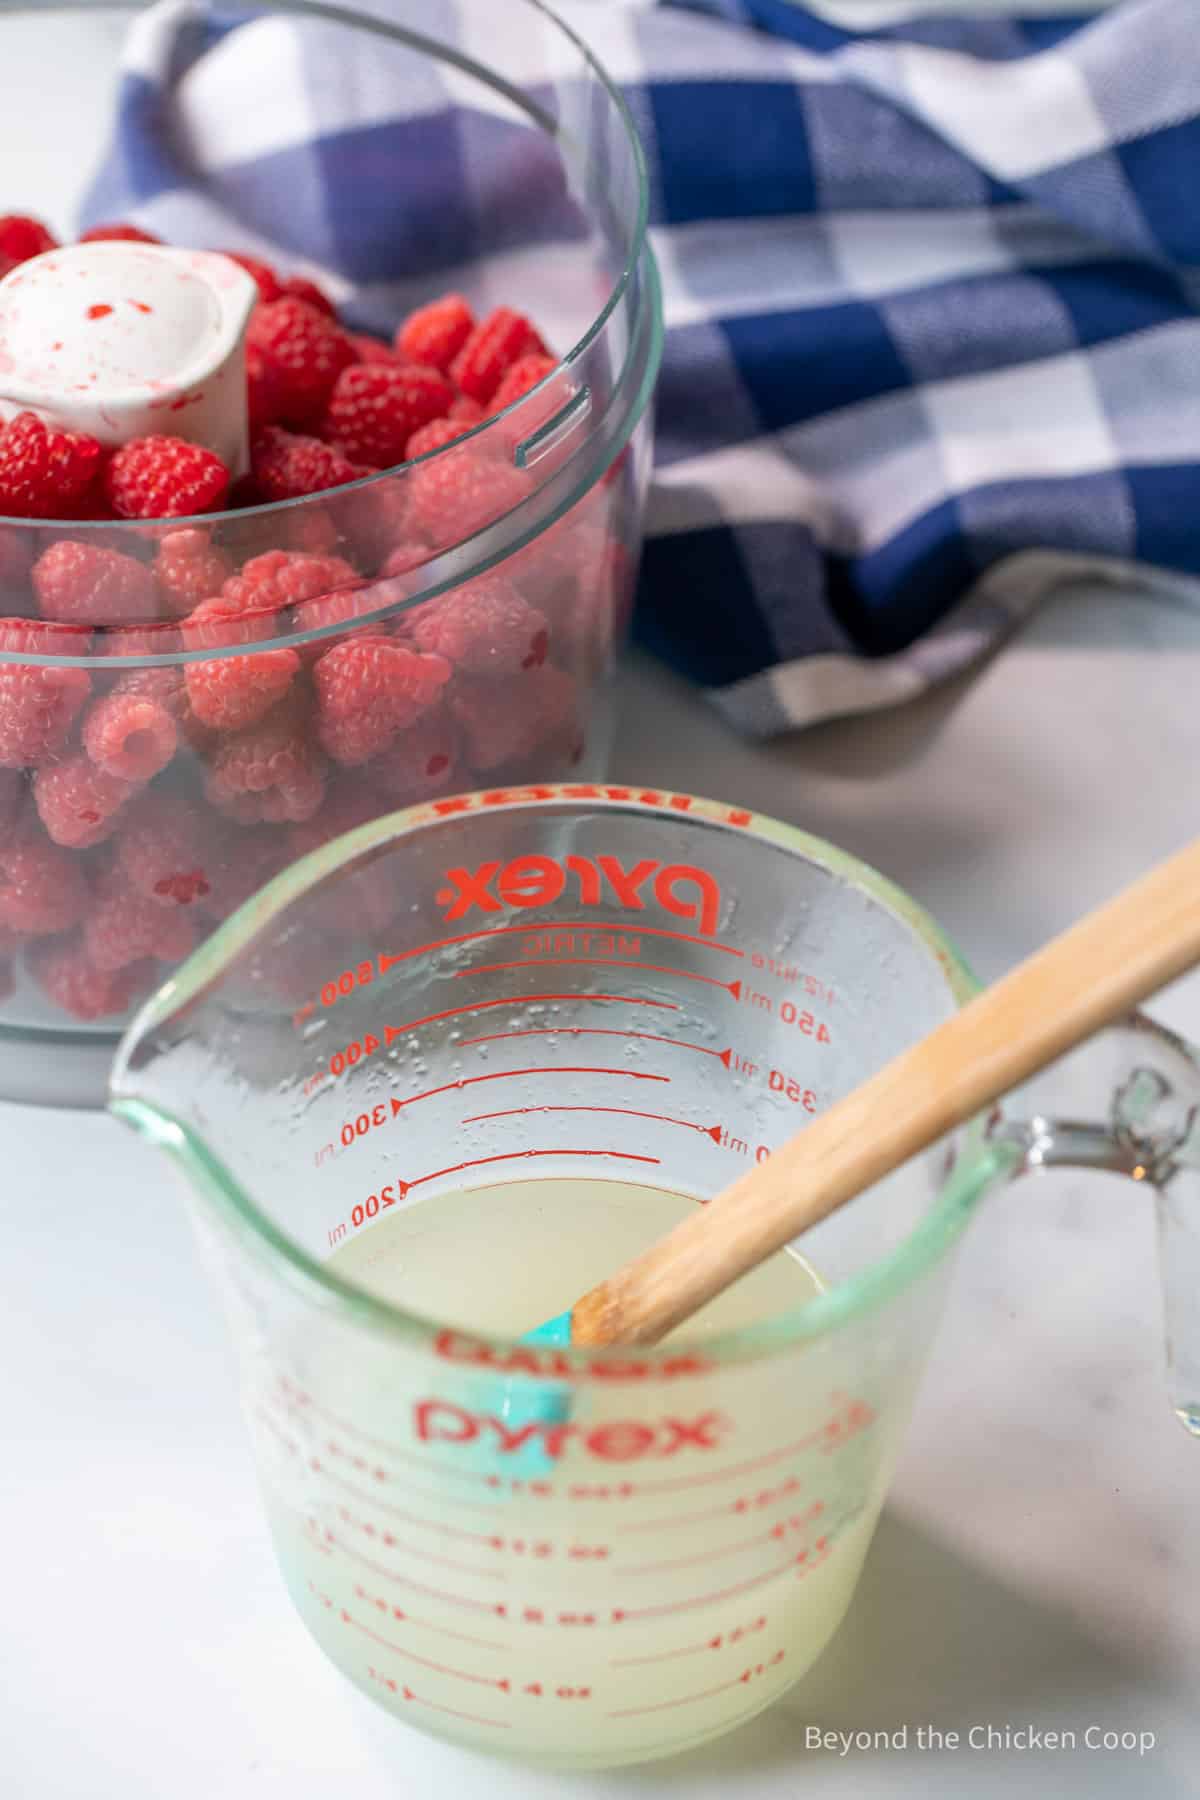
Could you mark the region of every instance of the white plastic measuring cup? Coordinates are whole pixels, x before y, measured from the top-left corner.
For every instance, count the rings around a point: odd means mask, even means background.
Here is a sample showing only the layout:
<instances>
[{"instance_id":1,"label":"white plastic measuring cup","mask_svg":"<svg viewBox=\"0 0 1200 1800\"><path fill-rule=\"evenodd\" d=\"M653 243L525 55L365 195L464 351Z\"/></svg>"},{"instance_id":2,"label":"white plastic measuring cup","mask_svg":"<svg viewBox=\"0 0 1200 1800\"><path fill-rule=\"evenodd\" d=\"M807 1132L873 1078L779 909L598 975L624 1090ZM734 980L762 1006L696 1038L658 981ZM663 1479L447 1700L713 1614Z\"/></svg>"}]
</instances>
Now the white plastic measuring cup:
<instances>
[{"instance_id":1,"label":"white plastic measuring cup","mask_svg":"<svg viewBox=\"0 0 1200 1800\"><path fill-rule=\"evenodd\" d=\"M328 1259L407 1207L512 1176L623 1176L702 1199L970 997L974 983L951 945L915 904L877 875L829 846L750 812L674 794L585 785L508 790L440 801L368 826L306 859L246 906L143 1011L125 1040L113 1079L113 1109L177 1158L193 1182L196 1221L229 1300L263 1489L283 1573L304 1621L339 1668L398 1717L461 1742L566 1766L602 1765L666 1754L726 1731L804 1675L848 1606L885 1492L960 1231L989 1187L1026 1170L1070 1162L1125 1175L1154 1198L1163 1239L1173 1401L1183 1421L1200 1431L1200 1199L1193 1128L1200 1078L1188 1048L1139 1016L1050 1073L1024 1104L946 1140L807 1235L803 1249L830 1285L785 1316L690 1347L594 1353L533 1350L402 1311L341 1280ZM517 1414L538 1437L533 1475L526 1440L492 1401L511 1384L528 1388ZM1082 1082L1092 1099L1056 1123L1056 1098ZM538 1410L548 1384L567 1405Z\"/></svg>"}]
</instances>

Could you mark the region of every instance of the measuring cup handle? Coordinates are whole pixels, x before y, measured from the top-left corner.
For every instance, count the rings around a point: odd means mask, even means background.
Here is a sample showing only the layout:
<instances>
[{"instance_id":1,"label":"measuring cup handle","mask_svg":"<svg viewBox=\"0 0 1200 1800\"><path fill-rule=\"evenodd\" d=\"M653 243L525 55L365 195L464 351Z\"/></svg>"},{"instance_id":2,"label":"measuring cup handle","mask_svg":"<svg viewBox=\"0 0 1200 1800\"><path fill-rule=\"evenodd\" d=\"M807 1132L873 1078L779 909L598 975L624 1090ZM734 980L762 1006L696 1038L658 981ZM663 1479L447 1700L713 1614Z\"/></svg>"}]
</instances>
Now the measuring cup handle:
<instances>
[{"instance_id":1,"label":"measuring cup handle","mask_svg":"<svg viewBox=\"0 0 1200 1800\"><path fill-rule=\"evenodd\" d=\"M1053 1067L1006 1102L989 1123L989 1138L1018 1152L1009 1163L1010 1180L1055 1167L1093 1168L1120 1174L1154 1192L1170 1399L1181 1422L1200 1436L1200 1052L1141 1013L1135 1013Z\"/></svg>"}]
</instances>

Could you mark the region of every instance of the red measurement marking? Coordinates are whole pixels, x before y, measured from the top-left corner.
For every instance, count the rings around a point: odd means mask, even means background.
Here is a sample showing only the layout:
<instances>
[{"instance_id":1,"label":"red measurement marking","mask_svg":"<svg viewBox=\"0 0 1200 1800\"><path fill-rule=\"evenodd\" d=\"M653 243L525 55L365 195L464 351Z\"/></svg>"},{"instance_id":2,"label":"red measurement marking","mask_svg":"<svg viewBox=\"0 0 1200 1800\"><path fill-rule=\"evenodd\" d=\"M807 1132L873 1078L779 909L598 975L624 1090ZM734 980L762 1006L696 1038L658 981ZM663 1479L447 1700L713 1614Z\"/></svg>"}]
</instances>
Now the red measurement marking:
<instances>
[{"instance_id":1,"label":"red measurement marking","mask_svg":"<svg viewBox=\"0 0 1200 1800\"><path fill-rule=\"evenodd\" d=\"M700 1653L719 1650L725 1647L731 1647L745 1638L767 1627L767 1616L760 1616L750 1624L720 1633L697 1642L672 1650L640 1656L610 1659L609 1667L639 1666L667 1660L673 1660Z\"/></svg>"},{"instance_id":2,"label":"red measurement marking","mask_svg":"<svg viewBox=\"0 0 1200 1800\"><path fill-rule=\"evenodd\" d=\"M563 1104L518 1108L467 1117L461 1123L481 1122L504 1117L532 1114L565 1113L593 1113L616 1114L668 1123L690 1129L710 1138L720 1144L723 1127L719 1124L709 1128L683 1119L625 1108L567 1105Z\"/></svg>"},{"instance_id":3,"label":"red measurement marking","mask_svg":"<svg viewBox=\"0 0 1200 1800\"><path fill-rule=\"evenodd\" d=\"M332 1544L343 1553L367 1568L379 1578L423 1594L447 1604L497 1617L507 1617L507 1608L501 1603L491 1603L469 1596L452 1593L434 1588L405 1576L378 1563L341 1538L332 1537Z\"/></svg>"},{"instance_id":4,"label":"red measurement marking","mask_svg":"<svg viewBox=\"0 0 1200 1800\"><path fill-rule=\"evenodd\" d=\"M354 1498L371 1506L378 1512L402 1520L406 1523L458 1540L481 1543L497 1549L503 1547L503 1539L494 1534L464 1530L450 1526L439 1520L429 1520L413 1514L405 1509L379 1500L375 1495L364 1491L329 1470L324 1470L326 1480ZM431 1495L430 1498L441 1499L441 1495Z\"/></svg>"},{"instance_id":5,"label":"red measurement marking","mask_svg":"<svg viewBox=\"0 0 1200 1800\"><path fill-rule=\"evenodd\" d=\"M504 1571L493 1568L483 1568L473 1565L464 1565L454 1560L440 1556L423 1547L407 1545L388 1529L380 1529L371 1522L360 1519L350 1513L349 1509L339 1506L338 1515L343 1522L381 1547L398 1553L419 1556L423 1561L474 1577L485 1579L499 1579Z\"/></svg>"},{"instance_id":6,"label":"red measurement marking","mask_svg":"<svg viewBox=\"0 0 1200 1800\"><path fill-rule=\"evenodd\" d=\"M511 1722L487 1718L427 1700L406 1686L402 1686L401 1691L404 1699L450 1716L490 1728L501 1729L511 1729ZM395 1683L387 1683L394 1689Z\"/></svg>"},{"instance_id":7,"label":"red measurement marking","mask_svg":"<svg viewBox=\"0 0 1200 1800\"><path fill-rule=\"evenodd\" d=\"M405 1195L412 1188L443 1176L469 1169L510 1160L528 1159L547 1156L563 1156L609 1158L659 1166L662 1160L656 1157L603 1149L530 1149L466 1160L417 1178L410 1182L398 1184Z\"/></svg>"},{"instance_id":8,"label":"red measurement marking","mask_svg":"<svg viewBox=\"0 0 1200 1800\"><path fill-rule=\"evenodd\" d=\"M819 1517L823 1509L822 1503L816 1502L804 1513L780 1522L765 1532L748 1539L716 1549L709 1548L699 1554L633 1567L621 1567L612 1569L614 1574L626 1576L643 1576L680 1569L717 1560L731 1554L738 1554L766 1543L781 1540L789 1530L795 1530Z\"/></svg>"},{"instance_id":9,"label":"red measurement marking","mask_svg":"<svg viewBox=\"0 0 1200 1800\"><path fill-rule=\"evenodd\" d=\"M497 1041L543 1035L567 1036L598 1035L622 1038L630 1038L667 1044L673 1048L691 1051L713 1057L729 1068L730 1050L719 1051L685 1040L629 1029L548 1025L546 1026L491 1034L461 1041L460 1049ZM498 1004L517 1004L517 1002L504 1002Z\"/></svg>"},{"instance_id":10,"label":"red measurement marking","mask_svg":"<svg viewBox=\"0 0 1200 1800\"><path fill-rule=\"evenodd\" d=\"M623 1523L618 1522L615 1528L618 1532L634 1532L648 1530L674 1529L727 1517L731 1514L746 1512L758 1506L800 1492L803 1485L799 1479L790 1477L774 1489L758 1496L745 1496L712 1509L689 1515L672 1515L661 1518Z\"/></svg>"},{"instance_id":11,"label":"red measurement marking","mask_svg":"<svg viewBox=\"0 0 1200 1800\"><path fill-rule=\"evenodd\" d=\"M487 1650L498 1652L506 1651L511 1647L506 1643L483 1639L468 1633L460 1632L425 1619L419 1618L382 1598L373 1595L356 1583L354 1589L356 1597L399 1622Z\"/></svg>"},{"instance_id":12,"label":"red measurement marking","mask_svg":"<svg viewBox=\"0 0 1200 1800\"><path fill-rule=\"evenodd\" d=\"M671 1491L719 1482L769 1466L785 1458L829 1441L829 1426L824 1426L792 1444L758 1458L706 1474L683 1478L638 1483L638 1493Z\"/></svg>"},{"instance_id":13,"label":"red measurement marking","mask_svg":"<svg viewBox=\"0 0 1200 1800\"><path fill-rule=\"evenodd\" d=\"M777 1578L793 1568L798 1568L808 1560L810 1551L802 1550L767 1572L736 1585L712 1593L690 1597L680 1601L647 1608L626 1610L622 1616L628 1620L659 1617L728 1599L751 1590Z\"/></svg>"},{"instance_id":14,"label":"red measurement marking","mask_svg":"<svg viewBox=\"0 0 1200 1800\"><path fill-rule=\"evenodd\" d=\"M510 1692L509 1678L497 1678L476 1674L439 1663L394 1643L353 1617L346 1608L341 1608L339 1614L341 1622L350 1626L392 1654L446 1676L472 1684L497 1689L503 1692Z\"/></svg>"},{"instance_id":15,"label":"red measurement marking","mask_svg":"<svg viewBox=\"0 0 1200 1800\"><path fill-rule=\"evenodd\" d=\"M379 960L380 974L386 973L392 966L420 955L467 942L517 933L535 933L539 931L593 930L614 935L624 932L639 936L655 936L694 944L739 958L745 955L744 950L701 936L664 928L623 924L615 925L610 921L581 921L531 920L525 923L482 929L426 943L408 951L395 954L381 953Z\"/></svg>"},{"instance_id":16,"label":"red measurement marking","mask_svg":"<svg viewBox=\"0 0 1200 1800\"><path fill-rule=\"evenodd\" d=\"M400 1027L385 1027L385 1037L388 1047L398 1037L405 1036L427 1024L499 1006L527 1006L541 1003L585 1001L590 1002L642 1005L668 1010L680 1010L676 1003L630 995L558 993L522 996L519 1000L512 998L470 1003L416 1019Z\"/></svg>"},{"instance_id":17,"label":"red measurement marking","mask_svg":"<svg viewBox=\"0 0 1200 1800\"><path fill-rule=\"evenodd\" d=\"M727 983L714 977L683 969L662 965L651 965L636 961L584 956L561 958L538 958L486 965L482 964L455 972L455 979L469 978L482 973L502 972L523 968L592 965L602 967L627 968L676 976L688 980L725 989L736 999L741 998L741 980Z\"/></svg>"},{"instance_id":18,"label":"red measurement marking","mask_svg":"<svg viewBox=\"0 0 1200 1800\"><path fill-rule=\"evenodd\" d=\"M497 1080L542 1075L554 1075L583 1074L622 1077L640 1081L669 1082L670 1076L621 1068L593 1067L544 1066L539 1067L500 1071L462 1078L422 1092L403 1100L393 1097L391 1101L392 1117L396 1117L402 1110L424 1099L470 1086Z\"/></svg>"},{"instance_id":19,"label":"red measurement marking","mask_svg":"<svg viewBox=\"0 0 1200 1800\"><path fill-rule=\"evenodd\" d=\"M719 1685L700 1692L679 1697L670 1701L607 1712L607 1717L614 1718L637 1716L658 1712L709 1698L738 1686L746 1684L755 1676L763 1673L770 1664L760 1664ZM776 1662L783 1658L780 1651L771 1661Z\"/></svg>"}]
</instances>

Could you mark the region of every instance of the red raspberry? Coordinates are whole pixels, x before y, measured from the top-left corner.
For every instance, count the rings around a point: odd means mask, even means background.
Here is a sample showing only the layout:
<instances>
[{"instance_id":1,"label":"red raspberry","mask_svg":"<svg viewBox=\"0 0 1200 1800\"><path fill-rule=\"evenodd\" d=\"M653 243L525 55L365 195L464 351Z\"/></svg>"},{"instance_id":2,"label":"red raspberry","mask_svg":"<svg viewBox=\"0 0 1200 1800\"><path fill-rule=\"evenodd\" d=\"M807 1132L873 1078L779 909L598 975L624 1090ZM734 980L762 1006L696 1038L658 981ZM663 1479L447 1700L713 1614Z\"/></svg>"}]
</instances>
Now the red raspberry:
<instances>
[{"instance_id":1,"label":"red raspberry","mask_svg":"<svg viewBox=\"0 0 1200 1800\"><path fill-rule=\"evenodd\" d=\"M258 287L261 303L268 304L282 298L284 287L272 266L263 260L241 252L225 251L225 255L252 277Z\"/></svg>"},{"instance_id":2,"label":"red raspberry","mask_svg":"<svg viewBox=\"0 0 1200 1800\"><path fill-rule=\"evenodd\" d=\"M205 529L197 527L177 530L166 534L159 543L153 571L164 611L175 618L185 617L199 602L220 593L224 582L233 574L232 564L224 552L213 546Z\"/></svg>"},{"instance_id":3,"label":"red raspberry","mask_svg":"<svg viewBox=\"0 0 1200 1800\"><path fill-rule=\"evenodd\" d=\"M230 474L222 459L205 447L175 437L153 436L130 440L113 454L104 472L105 495L117 516L127 518L182 517L220 509L228 494Z\"/></svg>"},{"instance_id":4,"label":"red raspberry","mask_svg":"<svg viewBox=\"0 0 1200 1800\"><path fill-rule=\"evenodd\" d=\"M248 344L245 350L247 386L247 416L251 434L277 422L283 402L281 384L275 364L256 345ZM243 477L231 492L231 504L257 503L257 494L248 503L241 499L243 482L248 478Z\"/></svg>"},{"instance_id":5,"label":"red raspberry","mask_svg":"<svg viewBox=\"0 0 1200 1800\"><path fill-rule=\"evenodd\" d=\"M116 862L128 884L140 895L166 907L185 906L204 901L210 893L214 847L212 835L196 810L159 791L150 788L130 805L116 845Z\"/></svg>"},{"instance_id":6,"label":"red raspberry","mask_svg":"<svg viewBox=\"0 0 1200 1800\"><path fill-rule=\"evenodd\" d=\"M472 769L483 773L511 760L526 756L572 721L575 703L575 683L570 675L550 664L543 664L501 683L466 675L456 676L449 697L450 709L463 734L466 759Z\"/></svg>"},{"instance_id":7,"label":"red raspberry","mask_svg":"<svg viewBox=\"0 0 1200 1800\"><path fill-rule=\"evenodd\" d=\"M96 438L51 427L32 412L20 412L0 432L0 512L30 518L57 518L66 516L87 496L100 466L102 449Z\"/></svg>"},{"instance_id":8,"label":"red raspberry","mask_svg":"<svg viewBox=\"0 0 1200 1800\"><path fill-rule=\"evenodd\" d=\"M119 872L112 873L101 883L84 926L84 949L94 968L109 974L149 958L174 961L185 958L194 946L194 933L189 917L178 907L167 908L133 888Z\"/></svg>"},{"instance_id":9,"label":"red raspberry","mask_svg":"<svg viewBox=\"0 0 1200 1800\"><path fill-rule=\"evenodd\" d=\"M360 579L352 565L340 557L274 549L249 559L238 574L229 580L222 591L224 598L237 608L275 609L298 604L358 583Z\"/></svg>"},{"instance_id":10,"label":"red raspberry","mask_svg":"<svg viewBox=\"0 0 1200 1800\"><path fill-rule=\"evenodd\" d=\"M363 471L336 448L316 438L294 434L276 426L268 426L254 437L251 452L252 476L263 501L278 501L314 494L358 479Z\"/></svg>"},{"instance_id":11,"label":"red raspberry","mask_svg":"<svg viewBox=\"0 0 1200 1800\"><path fill-rule=\"evenodd\" d=\"M91 690L91 679L85 669L0 660L0 766L11 768L35 767L59 754L65 744L73 722ZM0 620L0 655L86 654L92 634L21 619Z\"/></svg>"},{"instance_id":12,"label":"red raspberry","mask_svg":"<svg viewBox=\"0 0 1200 1800\"><path fill-rule=\"evenodd\" d=\"M336 305L318 285L309 279L301 276L291 276L284 280L282 286L283 294L304 302L323 314L336 321L338 316Z\"/></svg>"},{"instance_id":13,"label":"red raspberry","mask_svg":"<svg viewBox=\"0 0 1200 1800\"><path fill-rule=\"evenodd\" d=\"M346 625L407 598L407 588L400 582L379 581L342 589L297 606L293 617L295 631L308 631L336 625ZM327 639L303 647L301 654L309 662L325 654L330 647ZM383 628L377 624L371 635L377 635Z\"/></svg>"},{"instance_id":14,"label":"red raspberry","mask_svg":"<svg viewBox=\"0 0 1200 1800\"><path fill-rule=\"evenodd\" d=\"M338 440L350 458L381 468L394 466L404 459L406 443L413 432L433 419L443 416L453 400L453 389L437 371L416 366L390 366L358 363L343 370L333 387L321 435Z\"/></svg>"},{"instance_id":15,"label":"red raspberry","mask_svg":"<svg viewBox=\"0 0 1200 1800\"><path fill-rule=\"evenodd\" d=\"M155 618L158 610L157 588L151 570L127 555L88 543L62 540L49 547L32 567L32 581L41 613L46 619L92 625L109 625L144 622Z\"/></svg>"},{"instance_id":16,"label":"red raspberry","mask_svg":"<svg viewBox=\"0 0 1200 1800\"><path fill-rule=\"evenodd\" d=\"M371 365L402 366L404 359L386 341L367 334L357 334L351 333L350 338L360 363Z\"/></svg>"},{"instance_id":17,"label":"red raspberry","mask_svg":"<svg viewBox=\"0 0 1200 1800\"><path fill-rule=\"evenodd\" d=\"M133 224L125 222L117 222L95 226L82 233L78 241L82 243L100 241L125 241L156 245L164 243L160 237Z\"/></svg>"},{"instance_id":18,"label":"red raspberry","mask_svg":"<svg viewBox=\"0 0 1200 1800\"><path fill-rule=\"evenodd\" d=\"M409 725L432 704L452 672L442 657L418 655L396 640L377 635L355 637L326 652L314 666L313 677L317 700L316 729L321 746L338 762L348 765L360 764L387 747L397 731Z\"/></svg>"},{"instance_id":19,"label":"red raspberry","mask_svg":"<svg viewBox=\"0 0 1200 1800\"><path fill-rule=\"evenodd\" d=\"M7 602L10 590L23 590L27 587L29 572L33 558L33 547L29 540L30 534L20 529L10 529L0 528L0 602Z\"/></svg>"},{"instance_id":20,"label":"red raspberry","mask_svg":"<svg viewBox=\"0 0 1200 1800\"><path fill-rule=\"evenodd\" d=\"M312 817L322 804L325 788L324 762L308 740L302 720L286 706L251 729L227 740L217 751L205 787L211 805L243 825L265 822L300 822Z\"/></svg>"},{"instance_id":21,"label":"red raspberry","mask_svg":"<svg viewBox=\"0 0 1200 1800\"><path fill-rule=\"evenodd\" d=\"M184 676L191 712L201 724L220 731L241 731L265 716L286 693L300 667L300 658L290 648L261 649L248 656L206 658L185 665ZM237 644L266 644L277 632L276 609L239 606L237 600L226 593L201 603L181 627L188 648L202 650L228 647Z\"/></svg>"},{"instance_id":22,"label":"red raspberry","mask_svg":"<svg viewBox=\"0 0 1200 1800\"><path fill-rule=\"evenodd\" d=\"M104 658L121 659L177 653L182 647L182 635L178 624L162 620L151 625L109 628L99 633L96 645L96 653Z\"/></svg>"},{"instance_id":23,"label":"red raspberry","mask_svg":"<svg viewBox=\"0 0 1200 1800\"><path fill-rule=\"evenodd\" d=\"M512 466L486 460L469 445L460 450L443 453L414 468L407 480L407 525L409 534L441 547L465 540L518 505L530 491L529 478Z\"/></svg>"},{"instance_id":24,"label":"red raspberry","mask_svg":"<svg viewBox=\"0 0 1200 1800\"><path fill-rule=\"evenodd\" d=\"M556 369L558 365L552 356L532 352L522 357L507 370L493 396L491 406L492 412L498 412L523 397Z\"/></svg>"},{"instance_id":25,"label":"red raspberry","mask_svg":"<svg viewBox=\"0 0 1200 1800\"><path fill-rule=\"evenodd\" d=\"M396 349L412 362L428 365L445 372L464 347L475 328L474 316L466 300L459 294L450 294L413 312L396 334Z\"/></svg>"},{"instance_id":26,"label":"red raspberry","mask_svg":"<svg viewBox=\"0 0 1200 1800\"><path fill-rule=\"evenodd\" d=\"M90 1021L124 1013L138 991L147 984L147 970L137 966L114 973L97 971L80 944L58 942L37 947L29 957L31 972L47 996L59 1009L80 1020Z\"/></svg>"},{"instance_id":27,"label":"red raspberry","mask_svg":"<svg viewBox=\"0 0 1200 1800\"><path fill-rule=\"evenodd\" d=\"M388 554L380 570L381 578L388 579L399 577L420 567L428 558L426 546L414 543L402 542L395 545Z\"/></svg>"},{"instance_id":28,"label":"red raspberry","mask_svg":"<svg viewBox=\"0 0 1200 1800\"><path fill-rule=\"evenodd\" d=\"M88 887L80 862L41 838L24 836L0 852L0 927L24 935L49 935L69 930L82 919L89 903Z\"/></svg>"},{"instance_id":29,"label":"red raspberry","mask_svg":"<svg viewBox=\"0 0 1200 1800\"><path fill-rule=\"evenodd\" d=\"M73 849L87 848L105 840L116 830L121 810L135 791L133 784L99 769L81 752L59 763L40 768L34 777L34 798L38 813L48 835L56 844Z\"/></svg>"},{"instance_id":30,"label":"red raspberry","mask_svg":"<svg viewBox=\"0 0 1200 1800\"><path fill-rule=\"evenodd\" d=\"M370 762L366 772L373 785L387 796L415 801L445 789L455 772L459 755L458 732L449 710L440 703L421 717L416 723L397 733L389 748Z\"/></svg>"},{"instance_id":31,"label":"red raspberry","mask_svg":"<svg viewBox=\"0 0 1200 1800\"><path fill-rule=\"evenodd\" d=\"M434 420L415 431L409 438L405 446L404 457L406 461L413 461L430 454L463 437L470 427L464 423L447 417Z\"/></svg>"},{"instance_id":32,"label":"red raspberry","mask_svg":"<svg viewBox=\"0 0 1200 1800\"><path fill-rule=\"evenodd\" d=\"M354 359L355 351L346 334L328 317L302 301L286 295L280 299L257 307L248 326L247 343L259 350L274 369L279 383L279 416L284 423L302 427L321 416L339 373Z\"/></svg>"},{"instance_id":33,"label":"red raspberry","mask_svg":"<svg viewBox=\"0 0 1200 1800\"><path fill-rule=\"evenodd\" d=\"M503 675L537 666L545 661L549 640L546 616L530 606L503 575L491 574L477 578L419 608L411 626L411 637L419 649L440 655L468 673Z\"/></svg>"},{"instance_id":34,"label":"red raspberry","mask_svg":"<svg viewBox=\"0 0 1200 1800\"><path fill-rule=\"evenodd\" d=\"M545 352L545 347L534 328L526 318L509 308L498 307L476 326L450 366L449 374L462 392L485 406L492 400L502 378L513 364L527 355Z\"/></svg>"},{"instance_id":35,"label":"red raspberry","mask_svg":"<svg viewBox=\"0 0 1200 1800\"><path fill-rule=\"evenodd\" d=\"M468 426L472 426L482 423L486 415L483 407L469 396L461 393L456 397L449 410L447 417Z\"/></svg>"},{"instance_id":36,"label":"red raspberry","mask_svg":"<svg viewBox=\"0 0 1200 1800\"><path fill-rule=\"evenodd\" d=\"M115 691L94 702L84 719L81 736L89 758L99 769L122 780L137 783L148 781L171 761L177 745L177 729L171 713L160 701L144 694Z\"/></svg>"},{"instance_id":37,"label":"red raspberry","mask_svg":"<svg viewBox=\"0 0 1200 1800\"><path fill-rule=\"evenodd\" d=\"M23 215L2 215L0 219L0 275L7 273L11 268L32 258L58 247L58 241L38 219Z\"/></svg>"},{"instance_id":38,"label":"red raspberry","mask_svg":"<svg viewBox=\"0 0 1200 1800\"><path fill-rule=\"evenodd\" d=\"M205 915L217 920L227 918L280 872L288 859L285 840L270 834L235 832L221 826L222 835L213 839L214 849L207 870L210 885L207 893L200 898Z\"/></svg>"},{"instance_id":39,"label":"red raspberry","mask_svg":"<svg viewBox=\"0 0 1200 1800\"><path fill-rule=\"evenodd\" d=\"M341 540L341 534L337 524L326 507L317 505L289 508L279 521L282 541L291 551L318 556L327 556L335 551Z\"/></svg>"}]
</instances>

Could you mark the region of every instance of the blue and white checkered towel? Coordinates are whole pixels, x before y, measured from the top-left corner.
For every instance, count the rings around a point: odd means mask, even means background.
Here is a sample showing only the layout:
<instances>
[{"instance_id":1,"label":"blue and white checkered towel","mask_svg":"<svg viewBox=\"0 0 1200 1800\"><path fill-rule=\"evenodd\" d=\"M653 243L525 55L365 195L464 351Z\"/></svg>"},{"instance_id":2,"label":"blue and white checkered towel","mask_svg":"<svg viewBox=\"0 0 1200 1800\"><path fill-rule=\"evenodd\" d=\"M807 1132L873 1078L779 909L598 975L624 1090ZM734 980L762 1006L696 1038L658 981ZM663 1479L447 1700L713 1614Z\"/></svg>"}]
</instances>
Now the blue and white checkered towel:
<instances>
[{"instance_id":1,"label":"blue and white checkered towel","mask_svg":"<svg viewBox=\"0 0 1200 1800\"><path fill-rule=\"evenodd\" d=\"M650 160L653 240L664 278L667 336L639 620L641 638L701 684L739 727L760 734L905 698L966 665L1064 576L1143 567L1200 575L1200 32L1196 0L1124 0L1106 13L1034 22L941 18L853 33L784 0L558 0L557 9L592 45L627 94ZM205 244L278 247L383 324L463 265L532 234L544 193L478 177L493 161L462 104L430 83L396 85L330 65L317 18L236 25L199 0L166 0L141 19L129 43L115 144L88 202L86 222L128 215L174 239ZM398 232L396 194L408 180L435 187L473 155L479 202L469 242ZM371 11L403 20L406 0L367 0ZM387 193L386 207L365 197L364 171ZM457 7L444 0L445 36L454 42Z\"/></svg>"}]
</instances>

